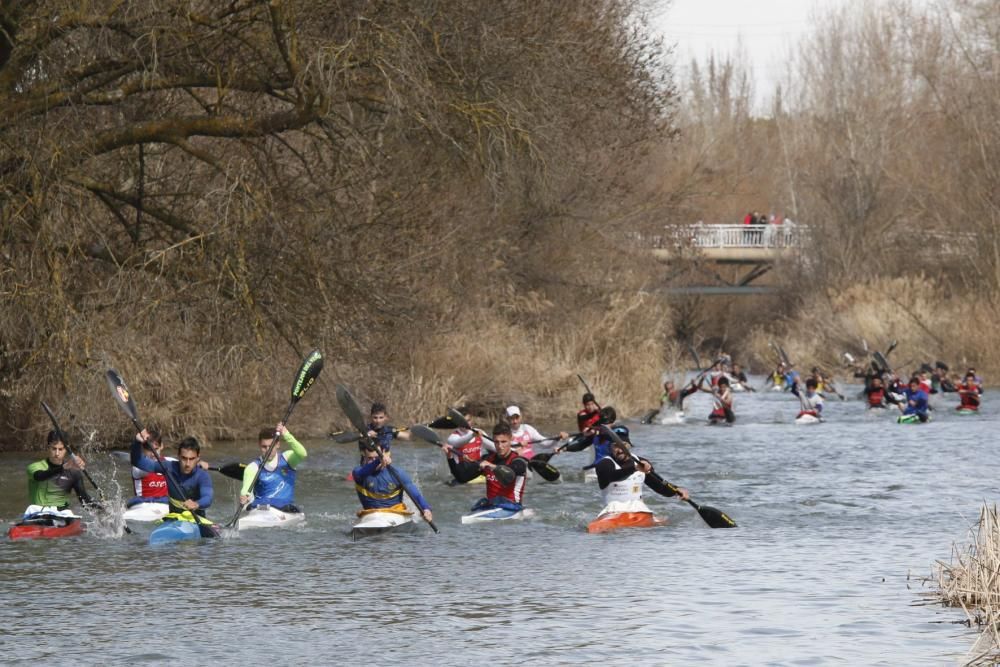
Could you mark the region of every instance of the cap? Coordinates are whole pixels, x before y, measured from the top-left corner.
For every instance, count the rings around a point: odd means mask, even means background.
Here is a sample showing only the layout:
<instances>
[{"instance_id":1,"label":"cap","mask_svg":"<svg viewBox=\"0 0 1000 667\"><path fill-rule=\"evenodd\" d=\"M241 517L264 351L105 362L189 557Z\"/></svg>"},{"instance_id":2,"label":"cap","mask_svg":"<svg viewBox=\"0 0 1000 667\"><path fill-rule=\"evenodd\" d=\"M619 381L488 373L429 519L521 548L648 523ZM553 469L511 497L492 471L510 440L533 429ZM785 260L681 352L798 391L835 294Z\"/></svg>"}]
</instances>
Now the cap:
<instances>
[{"instance_id":1,"label":"cap","mask_svg":"<svg viewBox=\"0 0 1000 667\"><path fill-rule=\"evenodd\" d=\"M521 412L518 406L514 405L506 407L506 414L508 417L516 415L521 417Z\"/></svg>"},{"instance_id":2,"label":"cap","mask_svg":"<svg viewBox=\"0 0 1000 667\"><path fill-rule=\"evenodd\" d=\"M626 442L630 442L630 432L627 426L621 425L616 426L612 427L612 431L621 439Z\"/></svg>"}]
</instances>

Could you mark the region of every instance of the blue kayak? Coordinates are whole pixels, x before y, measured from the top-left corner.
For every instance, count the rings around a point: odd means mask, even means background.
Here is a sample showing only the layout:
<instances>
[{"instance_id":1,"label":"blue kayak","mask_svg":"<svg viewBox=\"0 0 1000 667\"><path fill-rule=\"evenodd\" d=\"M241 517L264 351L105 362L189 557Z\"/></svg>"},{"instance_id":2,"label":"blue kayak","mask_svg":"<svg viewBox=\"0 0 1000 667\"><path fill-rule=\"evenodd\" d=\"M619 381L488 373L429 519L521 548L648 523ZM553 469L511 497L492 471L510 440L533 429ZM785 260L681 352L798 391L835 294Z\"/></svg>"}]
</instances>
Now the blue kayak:
<instances>
[{"instance_id":1,"label":"blue kayak","mask_svg":"<svg viewBox=\"0 0 1000 667\"><path fill-rule=\"evenodd\" d=\"M149 544L152 545L162 544L187 540L194 540L201 539L201 533L197 525L193 522L180 520L165 521L152 531L149 537Z\"/></svg>"}]
</instances>

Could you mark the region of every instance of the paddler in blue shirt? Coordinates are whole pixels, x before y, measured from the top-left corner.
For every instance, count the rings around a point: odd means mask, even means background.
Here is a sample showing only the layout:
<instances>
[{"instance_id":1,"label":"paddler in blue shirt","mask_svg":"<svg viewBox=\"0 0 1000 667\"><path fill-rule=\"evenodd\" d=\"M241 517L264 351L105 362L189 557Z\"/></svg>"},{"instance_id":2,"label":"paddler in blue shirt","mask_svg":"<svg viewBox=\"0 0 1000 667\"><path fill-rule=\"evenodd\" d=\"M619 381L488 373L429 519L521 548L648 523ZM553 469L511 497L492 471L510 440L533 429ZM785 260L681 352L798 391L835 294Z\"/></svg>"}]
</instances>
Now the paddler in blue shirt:
<instances>
[{"instance_id":1,"label":"paddler in blue shirt","mask_svg":"<svg viewBox=\"0 0 1000 667\"><path fill-rule=\"evenodd\" d=\"M387 452L391 449L392 440L397 439L407 441L411 440L411 434L406 430L398 430L388 423L388 418L387 409L384 403L378 402L374 402L371 407L370 412L370 420L367 433L368 437L375 439L381 449Z\"/></svg>"},{"instance_id":2,"label":"paddler in blue shirt","mask_svg":"<svg viewBox=\"0 0 1000 667\"><path fill-rule=\"evenodd\" d=\"M358 497L364 510L385 510L401 512L407 511L403 498L404 489L416 504L425 519L429 522L433 520L431 508L406 472L396 467L390 467L392 463L391 451L381 450L376 442L369 438L363 438L358 442L361 453L361 464L353 469L352 475Z\"/></svg>"},{"instance_id":3,"label":"paddler in blue shirt","mask_svg":"<svg viewBox=\"0 0 1000 667\"><path fill-rule=\"evenodd\" d=\"M916 415L922 423L928 421L929 401L929 395L921 386L920 378L915 375L910 378L908 387L905 391L905 407L902 408L903 415Z\"/></svg>"},{"instance_id":4,"label":"paddler in blue shirt","mask_svg":"<svg viewBox=\"0 0 1000 667\"><path fill-rule=\"evenodd\" d=\"M200 445L195 437L187 437L178 444L178 460L168 460L160 459L161 463L144 455L143 450L150 435L145 429L136 435L131 447L130 456L131 464L135 467L148 472L165 472L172 511L166 518L186 518L180 515L187 511L204 518L206 509L211 505L214 495L212 480L208 472L200 467Z\"/></svg>"},{"instance_id":5,"label":"paddler in blue shirt","mask_svg":"<svg viewBox=\"0 0 1000 667\"><path fill-rule=\"evenodd\" d=\"M307 451L285 427L283 423L279 423L276 428L263 428L258 435L258 445L262 455L244 468L240 500L241 505L249 504L250 509L262 506L269 506L283 512L296 513L302 512L294 503L294 494L297 475L296 468L307 456ZM262 458L267 452L276 437L281 437L275 444L271 457L266 464L262 464ZM288 444L289 450L281 452L281 442ZM253 497L251 502L251 490Z\"/></svg>"}]
</instances>

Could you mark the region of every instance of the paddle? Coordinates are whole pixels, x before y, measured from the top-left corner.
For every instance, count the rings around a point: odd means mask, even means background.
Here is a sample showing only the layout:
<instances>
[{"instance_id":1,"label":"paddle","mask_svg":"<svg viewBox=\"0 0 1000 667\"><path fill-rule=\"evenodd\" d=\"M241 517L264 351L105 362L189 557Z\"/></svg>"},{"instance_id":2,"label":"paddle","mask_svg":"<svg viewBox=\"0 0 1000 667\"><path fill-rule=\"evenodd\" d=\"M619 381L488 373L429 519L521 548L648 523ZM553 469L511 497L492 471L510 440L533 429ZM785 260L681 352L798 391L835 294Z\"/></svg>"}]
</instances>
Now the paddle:
<instances>
[{"instance_id":1,"label":"paddle","mask_svg":"<svg viewBox=\"0 0 1000 667\"><path fill-rule=\"evenodd\" d=\"M336 396L338 404L345 415L358 432L363 434L369 431L361 410L353 396L346 387L340 384L336 384ZM387 465L385 468L391 475L400 489L415 503L411 495L406 489L392 465ZM433 521L420 512L421 517L436 533L440 531ZM384 454L380 446L378 449L380 457Z\"/></svg>"},{"instance_id":2,"label":"paddle","mask_svg":"<svg viewBox=\"0 0 1000 667\"><path fill-rule=\"evenodd\" d=\"M726 513L713 507L700 505L689 498L684 501L691 505L711 528L731 528L738 526ZM639 461L638 457L631 453L627 445L613 430L602 424L601 426L602 432L628 451L634 460ZM679 489L665 480L653 470L648 475L653 479L661 483L677 494Z\"/></svg>"},{"instance_id":3,"label":"paddle","mask_svg":"<svg viewBox=\"0 0 1000 667\"><path fill-rule=\"evenodd\" d=\"M219 466L209 466L207 470L219 472L225 476L241 481L242 481L246 464L238 462L234 462Z\"/></svg>"},{"instance_id":4,"label":"paddle","mask_svg":"<svg viewBox=\"0 0 1000 667\"><path fill-rule=\"evenodd\" d=\"M304 359L296 375L291 388L289 403L280 424L286 425L292 413L298 402L315 382L323 367L323 358L320 350L313 350ZM265 465L270 459L273 451L280 437L280 433L276 432L259 465L248 488L252 491ZM245 504L239 505L232 519L226 525L227 529L236 526L240 516L250 506L250 500Z\"/></svg>"},{"instance_id":5,"label":"paddle","mask_svg":"<svg viewBox=\"0 0 1000 667\"><path fill-rule=\"evenodd\" d=\"M561 472L555 467L548 462L553 453L544 454L540 453L534 455L533 458L527 460L528 466L546 481L553 482L557 481L561 476ZM459 411L449 408L448 413L449 419L459 428L477 431L486 441L490 443L490 448L494 450L493 441L485 432L480 429L473 429L464 416ZM544 442L551 441L553 438L545 438L541 440L533 440L529 442L532 444L538 444Z\"/></svg>"},{"instance_id":6,"label":"paddle","mask_svg":"<svg viewBox=\"0 0 1000 667\"><path fill-rule=\"evenodd\" d=\"M331 439L340 444L344 444L358 441L363 437L360 433L353 431L339 431L330 433L328 435ZM409 430L407 427L401 428L393 429L393 435Z\"/></svg>"},{"instance_id":7,"label":"paddle","mask_svg":"<svg viewBox=\"0 0 1000 667\"><path fill-rule=\"evenodd\" d=\"M70 456L74 458L79 458L73 450L65 433L61 428L53 412L43 400L41 406L49 418L58 437L65 447ZM105 500L105 495L103 491L94 480L85 468L80 468L81 472L97 491L101 501ZM124 525L124 532L128 534L132 534L132 530L126 525Z\"/></svg>"},{"instance_id":8,"label":"paddle","mask_svg":"<svg viewBox=\"0 0 1000 667\"><path fill-rule=\"evenodd\" d=\"M120 374L115 369L109 369L105 375L107 382L118 405L129 418L139 434L145 429L139 419L136 405L128 388ZM153 455L168 481L178 492L184 501L189 500L185 491L177 481L158 453L153 448L147 448ZM191 512L194 522L198 526L201 537L206 538L214 538L219 536L214 524L209 520Z\"/></svg>"},{"instance_id":9,"label":"paddle","mask_svg":"<svg viewBox=\"0 0 1000 667\"><path fill-rule=\"evenodd\" d=\"M897 340L893 340L888 348L884 354L885 357L888 357L891 353L897 346L898 342Z\"/></svg>"}]
</instances>

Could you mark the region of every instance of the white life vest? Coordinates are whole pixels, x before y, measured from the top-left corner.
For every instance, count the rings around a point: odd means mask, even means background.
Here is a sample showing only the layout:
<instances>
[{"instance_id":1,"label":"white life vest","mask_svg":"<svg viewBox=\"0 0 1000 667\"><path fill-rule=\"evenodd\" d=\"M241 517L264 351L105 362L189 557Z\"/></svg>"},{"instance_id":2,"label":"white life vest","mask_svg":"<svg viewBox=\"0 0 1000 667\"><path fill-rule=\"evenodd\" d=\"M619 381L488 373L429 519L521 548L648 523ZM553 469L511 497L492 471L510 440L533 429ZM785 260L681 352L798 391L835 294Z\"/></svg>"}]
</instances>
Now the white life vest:
<instances>
[{"instance_id":1,"label":"white life vest","mask_svg":"<svg viewBox=\"0 0 1000 667\"><path fill-rule=\"evenodd\" d=\"M601 491L605 506L600 515L612 513L637 512L652 512L642 500L642 491L646 474L638 470L623 480L611 482ZM612 457L604 457L614 463L616 469L622 468Z\"/></svg>"}]
</instances>

